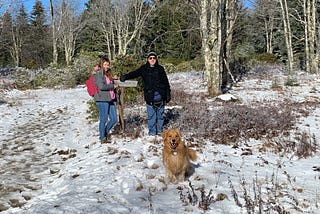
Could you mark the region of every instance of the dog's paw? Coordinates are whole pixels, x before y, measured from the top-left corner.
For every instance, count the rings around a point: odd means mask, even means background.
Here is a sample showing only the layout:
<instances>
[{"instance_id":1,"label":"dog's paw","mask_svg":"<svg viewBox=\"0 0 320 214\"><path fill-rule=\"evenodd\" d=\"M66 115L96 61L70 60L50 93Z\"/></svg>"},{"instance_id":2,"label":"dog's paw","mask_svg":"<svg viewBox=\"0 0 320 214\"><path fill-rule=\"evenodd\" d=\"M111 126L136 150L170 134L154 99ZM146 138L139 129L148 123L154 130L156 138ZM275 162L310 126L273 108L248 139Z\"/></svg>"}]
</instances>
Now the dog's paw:
<instances>
[{"instance_id":1,"label":"dog's paw","mask_svg":"<svg viewBox=\"0 0 320 214\"><path fill-rule=\"evenodd\" d=\"M171 183L172 183L176 184L177 182L177 181L176 177L172 175L173 176L168 176L169 179Z\"/></svg>"},{"instance_id":2,"label":"dog's paw","mask_svg":"<svg viewBox=\"0 0 320 214\"><path fill-rule=\"evenodd\" d=\"M184 174L181 175L180 174L178 180L179 178L179 182L184 182L185 178Z\"/></svg>"}]
</instances>

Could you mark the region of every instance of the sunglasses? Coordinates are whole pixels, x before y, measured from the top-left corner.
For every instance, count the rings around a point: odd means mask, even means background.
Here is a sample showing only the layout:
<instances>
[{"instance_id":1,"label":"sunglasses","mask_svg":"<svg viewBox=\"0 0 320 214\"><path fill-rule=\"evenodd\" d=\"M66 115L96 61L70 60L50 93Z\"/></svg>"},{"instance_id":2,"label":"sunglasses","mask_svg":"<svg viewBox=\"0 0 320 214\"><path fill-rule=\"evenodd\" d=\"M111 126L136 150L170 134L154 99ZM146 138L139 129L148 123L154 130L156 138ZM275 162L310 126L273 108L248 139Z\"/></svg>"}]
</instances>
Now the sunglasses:
<instances>
[{"instance_id":1,"label":"sunglasses","mask_svg":"<svg viewBox=\"0 0 320 214\"><path fill-rule=\"evenodd\" d=\"M157 58L152 56L148 58L150 60L155 59Z\"/></svg>"}]
</instances>

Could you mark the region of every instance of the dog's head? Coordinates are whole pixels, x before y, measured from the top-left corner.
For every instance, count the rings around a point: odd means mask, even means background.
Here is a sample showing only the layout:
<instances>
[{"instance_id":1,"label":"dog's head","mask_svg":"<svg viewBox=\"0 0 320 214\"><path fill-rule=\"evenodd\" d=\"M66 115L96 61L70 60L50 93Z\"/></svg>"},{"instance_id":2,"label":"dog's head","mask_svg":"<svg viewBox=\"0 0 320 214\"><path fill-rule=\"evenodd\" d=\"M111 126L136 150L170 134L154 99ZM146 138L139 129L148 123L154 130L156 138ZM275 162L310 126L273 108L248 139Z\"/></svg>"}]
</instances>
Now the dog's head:
<instances>
[{"instance_id":1,"label":"dog's head","mask_svg":"<svg viewBox=\"0 0 320 214\"><path fill-rule=\"evenodd\" d=\"M162 134L162 135L164 142L165 146L169 146L172 150L175 150L179 145L180 142L181 144L181 134L179 130L177 129L169 129L171 130L164 131Z\"/></svg>"}]
</instances>

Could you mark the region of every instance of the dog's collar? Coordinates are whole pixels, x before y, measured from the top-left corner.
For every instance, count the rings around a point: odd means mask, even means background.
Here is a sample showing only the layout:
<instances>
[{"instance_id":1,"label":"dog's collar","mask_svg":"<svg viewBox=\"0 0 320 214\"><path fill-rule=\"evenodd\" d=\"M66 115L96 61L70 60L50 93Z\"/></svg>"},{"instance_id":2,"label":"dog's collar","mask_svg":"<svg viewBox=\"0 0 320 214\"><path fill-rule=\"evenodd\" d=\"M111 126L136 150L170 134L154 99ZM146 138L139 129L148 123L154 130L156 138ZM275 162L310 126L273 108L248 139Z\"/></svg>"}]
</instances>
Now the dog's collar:
<instances>
[{"instance_id":1,"label":"dog's collar","mask_svg":"<svg viewBox=\"0 0 320 214\"><path fill-rule=\"evenodd\" d=\"M177 154L177 153L176 149L174 149L173 148L172 153L175 157Z\"/></svg>"}]
</instances>

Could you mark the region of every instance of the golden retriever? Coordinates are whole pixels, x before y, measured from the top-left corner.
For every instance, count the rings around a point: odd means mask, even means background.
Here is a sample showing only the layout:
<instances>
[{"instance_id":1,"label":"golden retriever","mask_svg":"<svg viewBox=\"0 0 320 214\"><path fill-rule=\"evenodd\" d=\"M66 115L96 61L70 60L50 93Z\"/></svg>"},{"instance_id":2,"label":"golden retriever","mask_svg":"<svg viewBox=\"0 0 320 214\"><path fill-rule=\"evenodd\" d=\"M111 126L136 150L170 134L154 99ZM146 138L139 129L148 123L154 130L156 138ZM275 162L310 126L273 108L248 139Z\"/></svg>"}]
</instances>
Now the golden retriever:
<instances>
[{"instance_id":1,"label":"golden retriever","mask_svg":"<svg viewBox=\"0 0 320 214\"><path fill-rule=\"evenodd\" d=\"M163 132L162 134L164 145L162 153L163 157L163 162L166 169L166 173L171 182L176 183L177 179L176 177L178 176L178 181L181 182L185 180L185 175L189 173L191 168L190 159L194 161L197 158L196 151L187 147L182 140L180 131L177 129L171 129Z\"/></svg>"}]
</instances>

